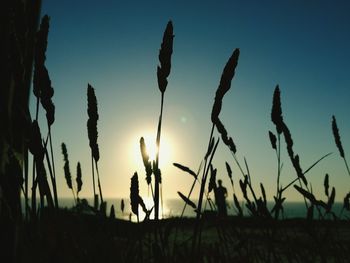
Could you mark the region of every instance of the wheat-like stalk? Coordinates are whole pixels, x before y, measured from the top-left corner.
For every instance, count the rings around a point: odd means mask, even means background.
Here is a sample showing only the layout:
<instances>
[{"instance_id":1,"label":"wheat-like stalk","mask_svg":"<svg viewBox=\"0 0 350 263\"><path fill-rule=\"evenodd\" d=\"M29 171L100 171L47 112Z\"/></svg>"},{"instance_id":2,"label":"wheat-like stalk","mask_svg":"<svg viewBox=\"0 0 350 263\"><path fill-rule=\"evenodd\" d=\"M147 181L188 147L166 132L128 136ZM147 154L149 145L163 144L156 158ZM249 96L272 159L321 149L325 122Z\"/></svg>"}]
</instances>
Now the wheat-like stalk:
<instances>
[{"instance_id":1,"label":"wheat-like stalk","mask_svg":"<svg viewBox=\"0 0 350 263\"><path fill-rule=\"evenodd\" d=\"M41 96L41 89L42 85L40 85L40 81L41 79L40 75L41 71L40 71L44 66L44 65L46 58L47 40L49 28L49 18L46 14L42 19L41 21L40 28L36 35L36 39L34 57L34 67L33 88L33 92L37 99L36 119L37 121L38 113L38 108L39 100Z\"/></svg>"},{"instance_id":2,"label":"wheat-like stalk","mask_svg":"<svg viewBox=\"0 0 350 263\"><path fill-rule=\"evenodd\" d=\"M88 85L87 92L88 106L87 113L88 111L88 116L89 118L87 123L88 133L89 143L92 153L93 159L97 162L99 159L99 150L97 142L98 133L97 128L97 122L99 118L97 107L97 101L94 89L89 83Z\"/></svg>"},{"instance_id":3,"label":"wheat-like stalk","mask_svg":"<svg viewBox=\"0 0 350 263\"><path fill-rule=\"evenodd\" d=\"M271 115L271 119L274 124L275 124L278 134L280 134L282 133L282 129L283 119L281 105L280 94L280 90L278 85L277 85L274 91L273 97L273 101Z\"/></svg>"},{"instance_id":4,"label":"wheat-like stalk","mask_svg":"<svg viewBox=\"0 0 350 263\"><path fill-rule=\"evenodd\" d=\"M62 142L61 147L64 160L64 172L66 181L68 188L72 189L72 182L70 170L69 166L69 162L67 150L66 145L63 143Z\"/></svg>"},{"instance_id":5,"label":"wheat-like stalk","mask_svg":"<svg viewBox=\"0 0 350 263\"><path fill-rule=\"evenodd\" d=\"M210 175L208 187L208 195L213 189L215 193L215 191L217 187L216 183L216 179L217 169L214 169L212 165L210 165Z\"/></svg>"},{"instance_id":6,"label":"wheat-like stalk","mask_svg":"<svg viewBox=\"0 0 350 263\"><path fill-rule=\"evenodd\" d=\"M47 199L48 205L53 208L53 201L50 189L47 181L46 172L44 164L44 160L45 150L42 143L41 134L39 126L36 120L33 120L30 132L29 149L33 156L33 162L35 166L37 174L36 179L34 172L33 175L32 198L32 209L34 214L36 210L36 187L38 183L41 202L41 206L43 209L44 203L43 205L44 197L48 198Z\"/></svg>"},{"instance_id":7,"label":"wheat-like stalk","mask_svg":"<svg viewBox=\"0 0 350 263\"><path fill-rule=\"evenodd\" d=\"M95 166L97 175L97 179L99 191L101 202L103 205L103 198L102 191L99 174L98 165L99 157L100 159L99 148L97 142L98 133L97 128L97 122L99 118L97 107L97 101L94 89L90 84L88 84L87 91L87 95L88 107L87 111L88 115L87 127L88 133L89 143L91 150L92 169L93 185L94 198L96 199L95 177L94 174L94 160L95 162ZM97 203L95 199L95 204Z\"/></svg>"},{"instance_id":8,"label":"wheat-like stalk","mask_svg":"<svg viewBox=\"0 0 350 263\"><path fill-rule=\"evenodd\" d=\"M64 172L67 185L70 190L71 188L73 195L75 203L76 201L75 193L73 187L72 180L69 163L67 148L64 142L63 144L62 142L61 146L64 162Z\"/></svg>"},{"instance_id":9,"label":"wheat-like stalk","mask_svg":"<svg viewBox=\"0 0 350 263\"><path fill-rule=\"evenodd\" d=\"M269 132L269 137L271 145L273 149L277 150L277 139L275 135L270 130Z\"/></svg>"},{"instance_id":10,"label":"wheat-like stalk","mask_svg":"<svg viewBox=\"0 0 350 263\"><path fill-rule=\"evenodd\" d=\"M149 160L149 156L148 154L146 145L143 137L141 137L140 142L140 149L144 166L145 167L146 175L146 180L148 185L151 185L152 175L153 171L152 170L152 164Z\"/></svg>"},{"instance_id":11,"label":"wheat-like stalk","mask_svg":"<svg viewBox=\"0 0 350 263\"><path fill-rule=\"evenodd\" d=\"M335 116L333 114L332 119L332 128L333 134L335 141L335 143L339 151L340 156L343 158L347 171L350 177L350 170L346 160L345 155L342 144L340 135Z\"/></svg>"},{"instance_id":12,"label":"wheat-like stalk","mask_svg":"<svg viewBox=\"0 0 350 263\"><path fill-rule=\"evenodd\" d=\"M231 82L235 74L235 72L238 62L240 52L238 48L233 51L233 52L226 64L223 70L218 88L217 88L211 114L211 119L213 124L213 128L216 127L218 131L221 135L223 141L230 150L236 163L240 170L244 176L244 173L239 162L238 161L235 154L236 154L237 149L232 137L229 137L226 129L219 117L221 111L223 98L226 93L231 87Z\"/></svg>"},{"instance_id":13,"label":"wheat-like stalk","mask_svg":"<svg viewBox=\"0 0 350 263\"><path fill-rule=\"evenodd\" d=\"M164 99L164 95L168 82L167 77L169 76L171 67L171 58L173 50L173 37L174 39L173 30L173 26L170 20L167 25L163 35L163 39L159 53L159 58L160 66L157 66L157 73L158 87L161 93L161 101L160 114L158 124L156 140L156 145L160 150L160 143L162 123L163 111ZM155 207L154 205L155 213L155 219L158 220L159 218L159 186L161 183L161 173L159 168L159 149L156 153L156 159L153 166L153 173L155 177L155 186L154 199Z\"/></svg>"},{"instance_id":14,"label":"wheat-like stalk","mask_svg":"<svg viewBox=\"0 0 350 263\"><path fill-rule=\"evenodd\" d=\"M343 158L345 158L345 154L343 149L339 132L339 128L338 130L336 119L334 115L332 117L332 128L333 134L335 141L335 143L339 151L340 156Z\"/></svg>"},{"instance_id":15,"label":"wheat-like stalk","mask_svg":"<svg viewBox=\"0 0 350 263\"><path fill-rule=\"evenodd\" d=\"M157 71L158 87L162 94L165 92L168 83L167 78L169 76L171 67L171 57L173 50L173 37L174 39L172 21L169 21L167 25L163 35L163 39L160 50L159 51L159 58L160 66L157 67Z\"/></svg>"},{"instance_id":16,"label":"wheat-like stalk","mask_svg":"<svg viewBox=\"0 0 350 263\"><path fill-rule=\"evenodd\" d=\"M36 39L34 57L34 67L33 88L33 92L37 99L36 112L36 120L38 119L39 107L39 99L42 105L46 112L46 116L48 128L48 137L50 145L51 159L47 154L47 160L49 168L50 175L52 183L55 202L56 207L58 207L58 201L56 185L56 179L54 159L52 144L51 126L54 122L55 118L55 106L53 103L52 98L54 94L54 90L52 87L51 82L48 71L45 65L47 45L47 41L49 29L49 18L46 14L42 19L39 30L36 35ZM47 148L46 143L45 144L45 148ZM51 162L52 164L52 170L51 167Z\"/></svg>"},{"instance_id":17,"label":"wheat-like stalk","mask_svg":"<svg viewBox=\"0 0 350 263\"><path fill-rule=\"evenodd\" d=\"M131 179L130 194L131 209L133 213L137 216L137 220L139 221L139 215L138 211L139 201L139 187L138 176L137 172L135 172Z\"/></svg>"},{"instance_id":18,"label":"wheat-like stalk","mask_svg":"<svg viewBox=\"0 0 350 263\"><path fill-rule=\"evenodd\" d=\"M235 49L232 54L225 66L220 80L220 83L216 92L215 98L212 110L211 117L212 122L216 125L218 121L220 112L222 107L222 101L224 96L229 89L230 89L231 85L232 78L234 77L236 67L238 63L238 60L240 52L239 49Z\"/></svg>"},{"instance_id":19,"label":"wheat-like stalk","mask_svg":"<svg viewBox=\"0 0 350 263\"><path fill-rule=\"evenodd\" d=\"M78 196L80 191L81 191L83 183L82 179L82 175L81 166L80 162L78 162L77 167L76 179L77 187L77 198Z\"/></svg>"}]
</instances>

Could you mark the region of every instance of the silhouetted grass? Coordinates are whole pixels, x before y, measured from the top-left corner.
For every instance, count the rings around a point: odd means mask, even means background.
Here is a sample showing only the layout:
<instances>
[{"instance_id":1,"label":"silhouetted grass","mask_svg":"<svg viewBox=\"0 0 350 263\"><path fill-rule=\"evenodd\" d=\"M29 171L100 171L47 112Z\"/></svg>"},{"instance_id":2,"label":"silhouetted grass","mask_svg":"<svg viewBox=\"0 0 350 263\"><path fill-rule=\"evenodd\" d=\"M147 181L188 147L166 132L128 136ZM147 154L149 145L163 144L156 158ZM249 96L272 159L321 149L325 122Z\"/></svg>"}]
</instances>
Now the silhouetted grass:
<instances>
[{"instance_id":1,"label":"silhouetted grass","mask_svg":"<svg viewBox=\"0 0 350 263\"><path fill-rule=\"evenodd\" d=\"M92 174L93 182L94 204L96 210L98 207L98 199L96 194L95 185L95 177L94 173L96 169L99 192L101 202L101 206L104 206L104 202L103 198L102 191L99 174L98 166L98 162L100 157L98 144L97 141L98 134L97 127L97 122L99 118L97 106L97 100L95 94L94 88L88 83L87 92L87 98L88 106L87 110L89 118L88 117L87 126L89 143L91 150L91 156Z\"/></svg>"},{"instance_id":2,"label":"silhouetted grass","mask_svg":"<svg viewBox=\"0 0 350 263\"><path fill-rule=\"evenodd\" d=\"M155 177L154 207L155 213L155 220L158 220L159 216L159 186L161 183L161 172L159 168L159 153L161 138L161 133L163 113L164 99L164 94L166 90L168 82L167 79L170 73L171 65L171 58L173 50L173 37L174 39L173 30L173 26L171 21L169 21L164 32L163 39L159 53L160 66L157 67L157 74L158 86L161 93L161 100L160 113L157 131L156 141L157 149L156 154L156 158L153 169L153 173Z\"/></svg>"},{"instance_id":3,"label":"silhouetted grass","mask_svg":"<svg viewBox=\"0 0 350 263\"><path fill-rule=\"evenodd\" d=\"M1 136L0 209L2 243L8 243L6 249L16 254L11 256L13 262L47 262L53 260L59 262L265 262L346 262L350 251L350 230L345 216L350 213L350 192L344 197L342 211L337 215L333 210L337 190L330 185L330 176L326 173L323 181L324 197L316 196L307 181L306 174L329 154L324 155L306 169L302 169L299 155L295 153L293 139L282 112L280 88L276 87L273 96L271 119L276 131L269 131L269 140L277 158L276 193L273 197L276 204L270 211L267 206L267 192L261 181L258 190L254 189L247 159L243 155L244 165L239 162L236 145L219 117L224 96L229 91L238 63L240 49L235 49L225 65L215 96L211 114L212 128L210 132L207 149L197 171L178 163L173 163L176 167L193 177L193 183L187 196L178 190L179 197L185 202L181 217L159 220L159 205L161 197L161 173L159 165L159 151L163 118L164 96L167 87L173 49L173 28L171 20L167 24L159 53L160 64L157 68L158 87L161 93L160 113L157 129L156 143L158 148L155 162L150 162L144 139L140 138L140 150L146 174L146 182L151 188L154 206L148 211L139 192L139 183L137 171L131 178L130 189L131 210L137 216L137 223L115 219L115 206L111 207L110 218L106 217L106 204L103 199L98 168L99 155L97 124L99 118L94 88L89 83L87 88L88 108L88 136L91 151L94 209L84 201L76 203L76 207L70 210L59 209L58 202L51 133L55 110L52 98L54 91L45 65L49 17L45 15L35 38L32 24L29 31L33 31L27 48L36 50L34 55L28 58L25 66L19 63L14 51L10 50L9 54L19 65L14 73L6 66L11 74L22 72L27 78L34 60L33 91L37 101L34 122L5 111L11 120L27 128L27 138L4 121L7 136ZM217 169L212 165L220 139L215 136L215 129L229 150L242 177L234 176L229 162L224 162L233 192L232 204L237 208L234 217L219 217L210 196L216 189ZM306 219L280 220L286 198L282 195L291 185L304 198L307 209ZM62 143L62 151L64 158L64 171L67 184L76 201L82 186L82 174L79 162L77 166L76 191L71 176L66 145ZM282 135L285 142L285 149L296 173L296 178L287 184L282 183ZM332 116L332 130L336 145L349 175L350 174L335 117ZM48 131L46 139L41 135L38 121L39 101L46 112ZM33 177L31 201L29 205L29 195L28 148L33 157ZM182 218L187 205L196 210L196 218L190 219ZM20 211L20 190L22 190L26 206L26 217L22 219ZM13 78L19 82L14 86L6 81L4 87L10 92L19 88L24 80ZM96 171L101 207L98 213L95 184ZM198 204L191 195L197 183L199 187ZM52 192L47 179L46 166L50 172ZM37 186L39 190L40 206L38 210L36 200ZM22 112L28 112L28 104L21 102ZM20 146L9 140L10 136L20 141ZM143 220L139 218L140 207L146 215ZM240 189L244 200L239 201L237 196ZM239 189L234 189L234 181L239 181ZM211 208L211 214L205 210L207 202ZM124 214L125 203L123 199L120 207ZM149 219L153 208L155 212L154 220ZM249 216L244 216L244 208L248 208ZM6 36L15 41L19 39L12 39L12 30ZM32 7L34 15L38 12L37 7ZM20 164L23 159L25 166L24 172ZM6 256L0 255L0 260L5 260ZM152 173L154 177L154 190L152 184ZM47 146L49 142L50 156ZM8 19L18 19L12 16ZM26 86L29 92L28 80Z\"/></svg>"}]
</instances>

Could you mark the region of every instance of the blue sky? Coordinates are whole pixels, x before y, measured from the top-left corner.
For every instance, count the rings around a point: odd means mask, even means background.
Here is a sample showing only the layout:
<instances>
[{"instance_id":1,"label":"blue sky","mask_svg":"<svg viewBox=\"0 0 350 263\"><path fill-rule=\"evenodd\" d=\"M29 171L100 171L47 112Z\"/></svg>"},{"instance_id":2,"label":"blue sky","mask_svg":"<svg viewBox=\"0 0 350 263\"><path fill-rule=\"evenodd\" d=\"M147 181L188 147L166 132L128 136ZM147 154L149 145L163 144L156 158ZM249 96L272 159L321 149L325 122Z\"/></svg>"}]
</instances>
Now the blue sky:
<instances>
[{"instance_id":1,"label":"blue sky","mask_svg":"<svg viewBox=\"0 0 350 263\"><path fill-rule=\"evenodd\" d=\"M349 120L350 80L350 5L347 1L246 1L63 1L43 0L42 15L48 14L51 18L46 62L55 91L56 119L53 128L54 143L59 181L59 196L71 196L64 182L62 156L60 148L61 141L67 144L71 167L74 172L77 160L82 163L84 185L81 196L92 196L89 146L86 128L86 90L88 82L95 88L100 116L98 127L101 158L99 164L102 186L106 197L129 197L130 179L134 171L138 171L142 194L146 196L147 192L141 158L136 151L140 135L155 134L159 111L160 93L157 87L156 70L158 55L163 33L168 20L173 20L175 38L171 72L165 98L163 133L170 155L163 163L163 193L165 198L176 197L178 191L188 193L192 178L171 166L171 162L179 162L196 170L204 154L211 127L210 115L214 97L224 65L235 48L240 48L241 54L231 89L225 96L220 117L237 145L237 157L243 164L243 157L247 158L254 184L263 183L271 200L276 188L276 159L268 138L268 130L275 129L270 120L272 96L276 84L280 84L284 117L291 131L295 143L294 150L301 156L301 165L305 169L325 153L335 152L307 175L317 196L323 197L323 180L325 173L330 173L330 184L336 186L337 192L336 200L341 200L349 190L350 180L334 143L331 128L331 115L336 115L345 152L350 152L350 124ZM224 164L227 160L233 168L237 191L240 175L227 148L221 143L213 163L218 169L218 176L229 186ZM296 176L285 151L283 157L284 166L281 179L284 185ZM286 193L290 200L301 200L293 188ZM31 103L33 110L34 102L33 97Z\"/></svg>"}]
</instances>

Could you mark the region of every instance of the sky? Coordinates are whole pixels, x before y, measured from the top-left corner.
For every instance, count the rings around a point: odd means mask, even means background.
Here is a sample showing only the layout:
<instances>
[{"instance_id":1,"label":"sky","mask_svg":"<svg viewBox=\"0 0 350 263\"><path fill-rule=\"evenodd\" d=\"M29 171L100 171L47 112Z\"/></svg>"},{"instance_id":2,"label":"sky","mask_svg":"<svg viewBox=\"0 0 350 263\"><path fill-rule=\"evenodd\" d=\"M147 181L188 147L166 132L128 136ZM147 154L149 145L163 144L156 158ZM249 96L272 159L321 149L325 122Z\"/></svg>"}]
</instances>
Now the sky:
<instances>
[{"instance_id":1,"label":"sky","mask_svg":"<svg viewBox=\"0 0 350 263\"><path fill-rule=\"evenodd\" d=\"M350 178L335 145L331 128L331 115L336 116L345 152L350 154L350 124L349 120L350 80L350 3L346 1L130 1L63 1L43 0L41 13L50 15L50 26L46 63L55 92L53 99L56 109L56 119L52 129L59 197L71 197L71 192L66 185L63 170L63 158L60 145L63 141L67 146L71 171L75 179L77 161L81 161L83 177L82 197L92 197L92 185L90 153L86 124L87 120L87 83L95 88L100 118L98 124L100 155L99 168L102 188L105 197L129 197L130 179L136 170L139 175L141 197L146 198L148 194L139 146L140 136L146 136L146 143L151 144L155 137L160 107L160 94L157 83L156 70L158 63L158 55L164 30L168 21L172 20L174 28L174 41L171 71L165 96L164 114L161 143L160 167L162 171L162 186L164 199L177 197L177 191L188 194L193 178L173 166L173 162L181 163L196 171L205 154L212 124L210 118L212 106L223 68L235 48L240 48L239 61L230 91L225 95L220 117L237 147L237 158L243 164L246 157L253 183L258 193L260 181L264 184L268 199L272 200L276 190L277 162L268 137L268 130L276 131L270 117L273 91L276 85L280 85L283 115L294 139L294 151L300 155L302 169L306 169L315 161L326 153L333 152L331 156L324 160L306 175L317 198L326 199L323 190L323 178L327 172L330 176L330 185L337 189L336 200L341 201L350 189ZM225 161L229 162L233 170L235 189L241 198L238 181L242 177L227 147L221 141L212 164L218 169L217 179L221 179L232 197L232 193L225 167ZM296 177L283 142L281 183L285 186ZM292 187L284 193L289 201L301 200L300 195ZM41 110L41 129L45 131L45 113ZM34 114L35 99L32 95L30 105ZM198 193L198 185L194 197Z\"/></svg>"}]
</instances>

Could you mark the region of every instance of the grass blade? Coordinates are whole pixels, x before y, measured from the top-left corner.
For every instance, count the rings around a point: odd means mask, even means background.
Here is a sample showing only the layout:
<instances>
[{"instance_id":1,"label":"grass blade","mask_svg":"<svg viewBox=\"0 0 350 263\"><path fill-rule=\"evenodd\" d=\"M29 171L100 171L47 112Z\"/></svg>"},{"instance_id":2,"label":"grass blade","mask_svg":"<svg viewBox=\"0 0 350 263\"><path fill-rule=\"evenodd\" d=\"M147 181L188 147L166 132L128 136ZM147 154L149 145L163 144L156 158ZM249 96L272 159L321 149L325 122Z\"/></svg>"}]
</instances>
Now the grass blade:
<instances>
[{"instance_id":1,"label":"grass blade","mask_svg":"<svg viewBox=\"0 0 350 263\"><path fill-rule=\"evenodd\" d=\"M179 191L177 192L179 196L183 199L186 204L194 208L195 210L196 208L195 202L194 204L189 198L188 198Z\"/></svg>"}]
</instances>

